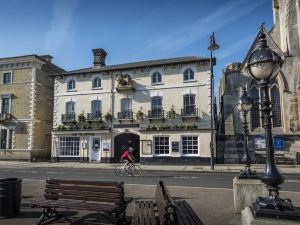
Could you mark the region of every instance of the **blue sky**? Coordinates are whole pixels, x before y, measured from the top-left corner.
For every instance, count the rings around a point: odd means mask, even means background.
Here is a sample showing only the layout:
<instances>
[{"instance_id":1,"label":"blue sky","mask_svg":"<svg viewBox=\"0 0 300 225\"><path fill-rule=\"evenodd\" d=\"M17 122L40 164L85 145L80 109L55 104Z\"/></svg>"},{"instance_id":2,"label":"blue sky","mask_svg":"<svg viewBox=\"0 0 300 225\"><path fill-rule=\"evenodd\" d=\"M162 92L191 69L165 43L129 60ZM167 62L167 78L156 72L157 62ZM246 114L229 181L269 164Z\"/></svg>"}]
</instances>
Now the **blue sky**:
<instances>
[{"instance_id":1,"label":"blue sky","mask_svg":"<svg viewBox=\"0 0 300 225\"><path fill-rule=\"evenodd\" d=\"M222 47L214 53L217 58L217 65L215 69L215 84L216 90L222 68L231 62L242 61L256 35L261 22L265 22L268 30L273 25L271 0L147 0L28 0L24 1L18 0L0 0L1 11L0 16L1 33L0 38L0 57L6 57L29 54L49 54L54 57L53 62L67 70L79 69L92 66L92 48L103 48L108 52L107 65L137 61L193 55L200 56L209 56L208 48L210 32L215 32L217 43Z\"/></svg>"}]
</instances>

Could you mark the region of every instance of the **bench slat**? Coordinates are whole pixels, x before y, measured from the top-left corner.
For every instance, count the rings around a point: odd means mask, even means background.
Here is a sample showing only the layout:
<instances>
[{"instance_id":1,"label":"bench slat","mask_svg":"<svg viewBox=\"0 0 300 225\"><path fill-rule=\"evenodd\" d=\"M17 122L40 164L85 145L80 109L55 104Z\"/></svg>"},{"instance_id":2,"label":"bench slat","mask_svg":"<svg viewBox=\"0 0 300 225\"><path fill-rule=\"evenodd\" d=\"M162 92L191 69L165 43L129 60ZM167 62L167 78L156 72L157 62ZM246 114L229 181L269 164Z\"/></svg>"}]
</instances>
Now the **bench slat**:
<instances>
[{"instance_id":1,"label":"bench slat","mask_svg":"<svg viewBox=\"0 0 300 225\"><path fill-rule=\"evenodd\" d=\"M114 193L119 193L123 192L122 189L123 188L115 187L106 186L102 187L98 186L99 187L91 186L85 186L71 185L53 184L46 184L46 188L55 189L68 190L85 191L103 192Z\"/></svg>"},{"instance_id":2,"label":"bench slat","mask_svg":"<svg viewBox=\"0 0 300 225\"><path fill-rule=\"evenodd\" d=\"M149 206L150 213L150 217L151 225L156 225L157 224L155 214L154 206L154 202L152 201L150 201Z\"/></svg>"},{"instance_id":3,"label":"bench slat","mask_svg":"<svg viewBox=\"0 0 300 225\"><path fill-rule=\"evenodd\" d=\"M139 209L140 205L139 202L136 201L134 205L135 210L132 220L132 225L138 225L139 223Z\"/></svg>"},{"instance_id":4,"label":"bench slat","mask_svg":"<svg viewBox=\"0 0 300 225\"><path fill-rule=\"evenodd\" d=\"M108 204L93 203L82 201L78 201L54 200L47 200L49 201L45 201L34 203L34 207L52 207L61 208L72 209L87 210L100 211L111 212L115 211L118 207L119 206Z\"/></svg>"},{"instance_id":5,"label":"bench slat","mask_svg":"<svg viewBox=\"0 0 300 225\"><path fill-rule=\"evenodd\" d=\"M145 219L148 219L144 217L146 216L144 214L145 210L145 205L144 201L141 201L140 204L140 209L139 207L140 212L139 213L140 221L140 225L145 225Z\"/></svg>"},{"instance_id":6,"label":"bench slat","mask_svg":"<svg viewBox=\"0 0 300 225\"><path fill-rule=\"evenodd\" d=\"M118 199L123 196L119 193L106 193L100 192L82 191L78 191L70 190L62 189L64 190L58 189L50 189L46 188L45 191L48 194L54 194L71 195L85 197L95 197L104 196L105 198L112 199Z\"/></svg>"},{"instance_id":7,"label":"bench slat","mask_svg":"<svg viewBox=\"0 0 300 225\"><path fill-rule=\"evenodd\" d=\"M150 214L150 202L144 202L144 209L145 209L144 211L145 225L151 225Z\"/></svg>"},{"instance_id":8,"label":"bench slat","mask_svg":"<svg viewBox=\"0 0 300 225\"><path fill-rule=\"evenodd\" d=\"M187 209L194 220L196 224L197 225L204 225L203 223L195 212L189 204L189 203L184 200L183 202L182 200L184 207L185 205L186 210Z\"/></svg>"},{"instance_id":9,"label":"bench slat","mask_svg":"<svg viewBox=\"0 0 300 225\"><path fill-rule=\"evenodd\" d=\"M175 203L176 205L180 216L184 222L184 224L195 225L203 225L203 223L191 207L185 200L181 200L179 201L175 201Z\"/></svg>"},{"instance_id":10,"label":"bench slat","mask_svg":"<svg viewBox=\"0 0 300 225\"><path fill-rule=\"evenodd\" d=\"M156 221L154 202L152 201L136 201L135 204L135 211L134 215L132 219L132 225L157 225L157 219Z\"/></svg>"},{"instance_id":11,"label":"bench slat","mask_svg":"<svg viewBox=\"0 0 300 225\"><path fill-rule=\"evenodd\" d=\"M69 199L80 200L89 201L102 202L106 202L117 203L115 204L121 203L121 199L113 199L97 197L84 197L73 195L68 195L50 194L44 194L44 197L47 199L53 200L58 199Z\"/></svg>"},{"instance_id":12,"label":"bench slat","mask_svg":"<svg viewBox=\"0 0 300 225\"><path fill-rule=\"evenodd\" d=\"M85 185L100 186L104 186L121 187L123 184L123 182L116 182L98 181L90 181L74 180L70 180L52 179L51 178L46 180L47 184L70 184Z\"/></svg>"},{"instance_id":13,"label":"bench slat","mask_svg":"<svg viewBox=\"0 0 300 225\"><path fill-rule=\"evenodd\" d=\"M175 203L177 207L177 214L180 219L178 220L180 220L182 225L190 225L189 221L184 213L182 207L181 209L180 204L176 203L178 204Z\"/></svg>"}]
</instances>

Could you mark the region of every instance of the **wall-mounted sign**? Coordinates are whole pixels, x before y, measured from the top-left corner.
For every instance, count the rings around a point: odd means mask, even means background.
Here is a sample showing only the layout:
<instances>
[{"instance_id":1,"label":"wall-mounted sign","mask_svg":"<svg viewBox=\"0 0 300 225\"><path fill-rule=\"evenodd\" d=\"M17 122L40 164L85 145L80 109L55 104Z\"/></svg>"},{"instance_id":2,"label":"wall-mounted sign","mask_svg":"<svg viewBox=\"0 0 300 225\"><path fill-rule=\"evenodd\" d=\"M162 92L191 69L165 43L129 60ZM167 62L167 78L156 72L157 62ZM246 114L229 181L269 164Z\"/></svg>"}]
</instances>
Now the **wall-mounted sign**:
<instances>
[{"instance_id":1,"label":"wall-mounted sign","mask_svg":"<svg viewBox=\"0 0 300 225\"><path fill-rule=\"evenodd\" d=\"M173 141L171 142L172 152L179 152L179 141Z\"/></svg>"},{"instance_id":2,"label":"wall-mounted sign","mask_svg":"<svg viewBox=\"0 0 300 225\"><path fill-rule=\"evenodd\" d=\"M282 136L274 136L274 144L275 150L284 150L284 144L285 146L284 137Z\"/></svg>"},{"instance_id":3,"label":"wall-mounted sign","mask_svg":"<svg viewBox=\"0 0 300 225\"><path fill-rule=\"evenodd\" d=\"M145 155L152 155L152 140L141 140L142 154Z\"/></svg>"},{"instance_id":4,"label":"wall-mounted sign","mask_svg":"<svg viewBox=\"0 0 300 225\"><path fill-rule=\"evenodd\" d=\"M110 150L110 141L103 141L102 144L102 148L104 152L109 152Z\"/></svg>"},{"instance_id":5,"label":"wall-mounted sign","mask_svg":"<svg viewBox=\"0 0 300 225\"><path fill-rule=\"evenodd\" d=\"M113 128L138 128L139 126L139 124L115 124L114 123Z\"/></svg>"},{"instance_id":6,"label":"wall-mounted sign","mask_svg":"<svg viewBox=\"0 0 300 225\"><path fill-rule=\"evenodd\" d=\"M266 141L265 137L261 136L255 136L253 137L254 149L257 150L265 150L266 148Z\"/></svg>"}]
</instances>

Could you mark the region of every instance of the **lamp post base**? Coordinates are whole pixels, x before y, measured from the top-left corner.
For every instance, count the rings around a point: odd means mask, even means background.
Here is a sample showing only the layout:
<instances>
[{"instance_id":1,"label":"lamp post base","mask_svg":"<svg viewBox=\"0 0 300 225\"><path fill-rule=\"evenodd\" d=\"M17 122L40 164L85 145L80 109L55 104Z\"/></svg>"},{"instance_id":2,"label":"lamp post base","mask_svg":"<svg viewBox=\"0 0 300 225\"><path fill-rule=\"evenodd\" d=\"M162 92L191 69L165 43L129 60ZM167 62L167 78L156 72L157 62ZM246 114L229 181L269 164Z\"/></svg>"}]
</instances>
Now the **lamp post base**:
<instances>
[{"instance_id":1,"label":"lamp post base","mask_svg":"<svg viewBox=\"0 0 300 225\"><path fill-rule=\"evenodd\" d=\"M246 165L244 169L240 171L239 179L259 179L259 176L257 175L255 170L251 170L250 165Z\"/></svg>"},{"instance_id":2,"label":"lamp post base","mask_svg":"<svg viewBox=\"0 0 300 225\"><path fill-rule=\"evenodd\" d=\"M256 203L252 203L252 207L251 208L254 216L257 217L269 217L273 218L282 219L295 220L300 221L300 209L295 209L290 199L283 199L279 197L279 193L277 188L268 187L269 189L269 196L267 197L259 197L256 201Z\"/></svg>"}]
</instances>

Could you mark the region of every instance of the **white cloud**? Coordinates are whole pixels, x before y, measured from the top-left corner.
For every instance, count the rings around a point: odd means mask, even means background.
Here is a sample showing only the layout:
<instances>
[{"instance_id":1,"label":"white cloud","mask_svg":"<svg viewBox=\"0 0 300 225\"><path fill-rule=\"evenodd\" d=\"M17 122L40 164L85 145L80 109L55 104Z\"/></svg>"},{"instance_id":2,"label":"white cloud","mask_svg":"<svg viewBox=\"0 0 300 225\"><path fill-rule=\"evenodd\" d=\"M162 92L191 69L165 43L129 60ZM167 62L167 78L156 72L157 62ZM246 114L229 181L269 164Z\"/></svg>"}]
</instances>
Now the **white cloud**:
<instances>
[{"instance_id":1,"label":"white cloud","mask_svg":"<svg viewBox=\"0 0 300 225\"><path fill-rule=\"evenodd\" d=\"M72 21L73 21L75 11L79 4L79 0L56 0L54 3L52 11L52 18L51 18L49 30L46 36L45 41L45 51L52 51L50 52L56 51L60 48L68 35L70 31Z\"/></svg>"},{"instance_id":2,"label":"white cloud","mask_svg":"<svg viewBox=\"0 0 300 225\"><path fill-rule=\"evenodd\" d=\"M222 5L206 17L179 27L176 27L168 33L155 40L150 40L148 44L140 53L140 55L146 55L150 52L157 51L160 53L172 52L181 50L202 38L207 36L213 31L215 31L227 25L254 10L267 1L265 0L258 1L246 0L242 0L240 1L235 1L227 2L226 5ZM201 13L200 9L198 13Z\"/></svg>"},{"instance_id":3,"label":"white cloud","mask_svg":"<svg viewBox=\"0 0 300 225\"><path fill-rule=\"evenodd\" d=\"M250 47L251 41L253 41L253 37L251 37L247 36L247 37L240 39L242 40L236 41L232 44L223 48L218 52L217 56L218 60L221 59L225 59L242 51L248 46L249 47L245 49L249 49Z\"/></svg>"}]
</instances>

